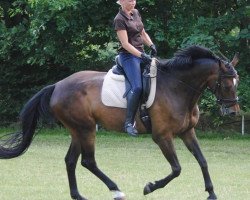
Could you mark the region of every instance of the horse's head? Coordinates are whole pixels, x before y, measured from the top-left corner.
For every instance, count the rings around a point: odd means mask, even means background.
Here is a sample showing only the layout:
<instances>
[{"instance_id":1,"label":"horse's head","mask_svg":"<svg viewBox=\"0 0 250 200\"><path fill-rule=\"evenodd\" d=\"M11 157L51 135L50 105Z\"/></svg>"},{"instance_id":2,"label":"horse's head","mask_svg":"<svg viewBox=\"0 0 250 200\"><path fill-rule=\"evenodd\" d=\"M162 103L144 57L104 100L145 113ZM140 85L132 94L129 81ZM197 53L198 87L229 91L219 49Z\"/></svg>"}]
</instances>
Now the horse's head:
<instances>
[{"instance_id":1,"label":"horse's head","mask_svg":"<svg viewBox=\"0 0 250 200\"><path fill-rule=\"evenodd\" d=\"M239 80L239 77L235 68L238 62L238 55L236 54L231 62L226 62L219 59L219 70L218 75L216 81L214 81L210 82L209 86L215 95L217 99L218 104L221 106L220 111L221 111L221 115L235 115L239 114L240 108L238 103L237 88Z\"/></svg>"}]
</instances>

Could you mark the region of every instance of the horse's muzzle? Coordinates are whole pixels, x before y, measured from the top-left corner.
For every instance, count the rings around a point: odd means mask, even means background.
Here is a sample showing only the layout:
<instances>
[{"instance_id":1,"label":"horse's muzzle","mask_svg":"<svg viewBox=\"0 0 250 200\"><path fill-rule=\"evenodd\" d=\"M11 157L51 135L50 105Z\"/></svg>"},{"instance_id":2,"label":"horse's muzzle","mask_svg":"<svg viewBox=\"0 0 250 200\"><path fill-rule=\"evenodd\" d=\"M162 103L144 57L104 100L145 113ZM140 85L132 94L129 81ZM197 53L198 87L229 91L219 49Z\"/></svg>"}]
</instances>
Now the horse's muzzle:
<instances>
[{"instance_id":1,"label":"horse's muzzle","mask_svg":"<svg viewBox=\"0 0 250 200\"><path fill-rule=\"evenodd\" d=\"M238 104L236 104L230 107L226 107L222 105L220 109L220 115L223 116L229 115L232 116L236 116L240 114L240 108Z\"/></svg>"}]
</instances>

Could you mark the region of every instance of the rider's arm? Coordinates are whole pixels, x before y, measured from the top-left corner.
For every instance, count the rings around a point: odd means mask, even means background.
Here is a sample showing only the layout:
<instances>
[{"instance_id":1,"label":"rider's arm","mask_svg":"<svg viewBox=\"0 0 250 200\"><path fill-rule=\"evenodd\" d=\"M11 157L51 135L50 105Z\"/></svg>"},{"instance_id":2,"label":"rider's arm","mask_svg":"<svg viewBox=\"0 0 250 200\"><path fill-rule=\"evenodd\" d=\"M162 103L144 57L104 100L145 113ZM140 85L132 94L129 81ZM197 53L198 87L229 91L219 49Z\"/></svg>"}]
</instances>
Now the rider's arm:
<instances>
[{"instance_id":1,"label":"rider's arm","mask_svg":"<svg viewBox=\"0 0 250 200\"><path fill-rule=\"evenodd\" d=\"M117 34L118 38L121 43L122 47L125 49L130 53L138 57L141 57L141 52L138 50L128 42L128 38L127 31L125 30L117 30Z\"/></svg>"},{"instance_id":2,"label":"rider's arm","mask_svg":"<svg viewBox=\"0 0 250 200\"><path fill-rule=\"evenodd\" d=\"M146 32L144 28L142 31L142 37L144 44L148 46L149 48L153 43L150 38L148 34Z\"/></svg>"}]
</instances>

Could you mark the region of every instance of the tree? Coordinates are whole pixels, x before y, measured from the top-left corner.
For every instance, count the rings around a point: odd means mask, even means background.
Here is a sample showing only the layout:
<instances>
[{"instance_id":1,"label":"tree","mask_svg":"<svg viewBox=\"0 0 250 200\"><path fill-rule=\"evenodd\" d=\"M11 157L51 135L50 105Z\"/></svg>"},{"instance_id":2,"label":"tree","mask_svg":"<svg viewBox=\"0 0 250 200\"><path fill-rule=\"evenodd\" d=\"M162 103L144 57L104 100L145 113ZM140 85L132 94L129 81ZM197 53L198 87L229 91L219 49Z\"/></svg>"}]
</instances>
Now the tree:
<instances>
[{"instance_id":1,"label":"tree","mask_svg":"<svg viewBox=\"0 0 250 200\"><path fill-rule=\"evenodd\" d=\"M82 0L60 0L56 1L44 0L0 0L0 7L0 95L0 121L14 121L24 102L38 90L44 86L57 81L77 71L91 69L106 71L112 66L118 43L113 27L113 19L117 12L119 7L115 2L111 3L107 0L86 1ZM249 23L250 9L246 0L194 1L188 0L184 1L162 0L146 0L137 2L146 29L158 48L159 56L163 58L170 58L177 49L193 44L197 44L205 46L216 52L221 52L231 58L235 52L240 51L240 65L238 69L242 80L239 88L244 110L249 112L250 106L250 94L248 93L250 70ZM202 110L209 111L214 104L210 105L210 96L209 92L201 103Z\"/></svg>"}]
</instances>

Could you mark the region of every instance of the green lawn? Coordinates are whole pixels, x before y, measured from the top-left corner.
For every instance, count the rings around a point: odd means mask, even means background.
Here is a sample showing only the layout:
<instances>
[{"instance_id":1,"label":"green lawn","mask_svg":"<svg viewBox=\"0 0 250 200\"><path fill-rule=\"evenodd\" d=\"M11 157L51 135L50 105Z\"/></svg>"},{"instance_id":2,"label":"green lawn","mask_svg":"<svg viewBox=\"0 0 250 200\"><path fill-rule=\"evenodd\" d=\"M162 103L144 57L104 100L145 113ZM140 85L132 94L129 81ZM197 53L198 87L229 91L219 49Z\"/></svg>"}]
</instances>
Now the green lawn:
<instances>
[{"instance_id":1,"label":"green lawn","mask_svg":"<svg viewBox=\"0 0 250 200\"><path fill-rule=\"evenodd\" d=\"M147 182L161 179L170 173L170 166L161 153L158 147L154 144L149 135L136 138L132 138L124 134L118 134L101 132L97 134L96 155L96 159L99 166L105 173L117 183L122 191L126 194L127 200L156 200L160 199L183 200L197 200L206 199L208 195L204 190L204 185L201 171L196 161L190 153L186 149L181 140L176 139L176 146L177 152L182 168L182 172L180 176L164 188L156 191L146 196L143 195L143 188ZM67 177L64 162L64 158L70 143L70 137L63 128L58 135L59 129L51 131L47 130L41 131L35 139L27 152L19 158L8 160L0 160L0 200L70 200ZM229 200L245 200L250 199L250 141L249 137L240 138L220 137L206 138L199 134L201 147L208 162L210 173L218 199ZM77 172L78 184L80 192L86 197L91 200L107 200L112 199L112 195L103 183L78 163ZM1 129L0 132L4 132L7 130Z\"/></svg>"}]
</instances>

